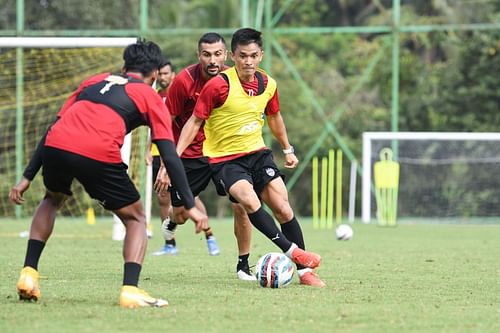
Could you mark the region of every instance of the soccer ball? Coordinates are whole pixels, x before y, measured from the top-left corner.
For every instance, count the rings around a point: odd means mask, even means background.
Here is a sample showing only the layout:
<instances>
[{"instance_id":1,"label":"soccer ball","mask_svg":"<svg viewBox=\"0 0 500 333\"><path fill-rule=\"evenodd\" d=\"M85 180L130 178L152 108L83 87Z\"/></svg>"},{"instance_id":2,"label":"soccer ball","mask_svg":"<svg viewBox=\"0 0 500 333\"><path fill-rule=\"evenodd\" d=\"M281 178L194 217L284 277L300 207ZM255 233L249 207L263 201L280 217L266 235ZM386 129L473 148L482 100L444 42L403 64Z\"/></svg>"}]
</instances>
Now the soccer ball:
<instances>
[{"instance_id":1,"label":"soccer ball","mask_svg":"<svg viewBox=\"0 0 500 333\"><path fill-rule=\"evenodd\" d=\"M261 287L278 288L285 287L291 283L294 273L294 267L292 262L285 254L272 252L264 255L259 259L256 265L256 278Z\"/></svg>"},{"instance_id":2,"label":"soccer ball","mask_svg":"<svg viewBox=\"0 0 500 333\"><path fill-rule=\"evenodd\" d=\"M336 236L337 240L350 240L353 236L353 231L351 227L349 225L345 224L340 224L336 229Z\"/></svg>"}]
</instances>

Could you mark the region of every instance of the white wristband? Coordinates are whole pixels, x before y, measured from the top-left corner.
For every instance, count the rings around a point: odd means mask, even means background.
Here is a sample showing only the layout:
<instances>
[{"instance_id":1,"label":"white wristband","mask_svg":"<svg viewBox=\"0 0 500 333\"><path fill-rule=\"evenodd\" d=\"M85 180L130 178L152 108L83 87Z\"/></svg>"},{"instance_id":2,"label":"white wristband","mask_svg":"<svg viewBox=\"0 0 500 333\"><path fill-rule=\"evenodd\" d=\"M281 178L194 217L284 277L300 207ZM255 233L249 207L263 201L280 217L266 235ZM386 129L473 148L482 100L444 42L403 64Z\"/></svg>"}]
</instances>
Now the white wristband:
<instances>
[{"instance_id":1,"label":"white wristband","mask_svg":"<svg viewBox=\"0 0 500 333\"><path fill-rule=\"evenodd\" d=\"M283 149L283 153L286 154L293 154L294 152L294 148L291 144L290 147L287 149Z\"/></svg>"}]
</instances>

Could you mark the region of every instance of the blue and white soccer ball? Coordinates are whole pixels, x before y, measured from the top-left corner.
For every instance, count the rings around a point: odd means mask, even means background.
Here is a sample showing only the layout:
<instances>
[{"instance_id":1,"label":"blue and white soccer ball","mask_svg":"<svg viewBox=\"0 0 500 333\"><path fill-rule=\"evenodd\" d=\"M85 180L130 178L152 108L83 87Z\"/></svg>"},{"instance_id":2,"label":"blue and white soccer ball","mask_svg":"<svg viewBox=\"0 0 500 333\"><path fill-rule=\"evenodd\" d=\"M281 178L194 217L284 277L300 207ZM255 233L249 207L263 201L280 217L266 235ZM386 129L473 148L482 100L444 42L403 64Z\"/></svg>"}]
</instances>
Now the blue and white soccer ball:
<instances>
[{"instance_id":1,"label":"blue and white soccer ball","mask_svg":"<svg viewBox=\"0 0 500 333\"><path fill-rule=\"evenodd\" d=\"M294 266L291 260L285 255L281 253L272 252L264 255L259 259L256 265L256 277L258 282L261 287L278 288L285 287L290 284L294 275Z\"/></svg>"}]
</instances>

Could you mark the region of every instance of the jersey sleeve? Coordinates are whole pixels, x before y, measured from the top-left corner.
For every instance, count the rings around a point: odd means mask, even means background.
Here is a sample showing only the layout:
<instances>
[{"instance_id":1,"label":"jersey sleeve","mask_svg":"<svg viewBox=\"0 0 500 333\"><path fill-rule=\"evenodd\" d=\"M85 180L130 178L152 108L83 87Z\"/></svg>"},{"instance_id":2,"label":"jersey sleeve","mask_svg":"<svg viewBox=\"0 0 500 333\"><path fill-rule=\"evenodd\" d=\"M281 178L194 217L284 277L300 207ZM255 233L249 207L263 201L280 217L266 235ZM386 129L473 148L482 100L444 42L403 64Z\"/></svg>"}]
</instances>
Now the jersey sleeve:
<instances>
[{"instance_id":1,"label":"jersey sleeve","mask_svg":"<svg viewBox=\"0 0 500 333\"><path fill-rule=\"evenodd\" d=\"M196 103L193 113L196 117L203 119L208 119L213 109L222 106L227 98L229 91L229 85L220 75L208 81L203 88L200 93L200 95Z\"/></svg>"},{"instance_id":2,"label":"jersey sleeve","mask_svg":"<svg viewBox=\"0 0 500 333\"><path fill-rule=\"evenodd\" d=\"M272 98L267 103L265 111L266 115L270 115L277 114L279 111L280 113L280 107L278 93L277 87Z\"/></svg>"}]
</instances>

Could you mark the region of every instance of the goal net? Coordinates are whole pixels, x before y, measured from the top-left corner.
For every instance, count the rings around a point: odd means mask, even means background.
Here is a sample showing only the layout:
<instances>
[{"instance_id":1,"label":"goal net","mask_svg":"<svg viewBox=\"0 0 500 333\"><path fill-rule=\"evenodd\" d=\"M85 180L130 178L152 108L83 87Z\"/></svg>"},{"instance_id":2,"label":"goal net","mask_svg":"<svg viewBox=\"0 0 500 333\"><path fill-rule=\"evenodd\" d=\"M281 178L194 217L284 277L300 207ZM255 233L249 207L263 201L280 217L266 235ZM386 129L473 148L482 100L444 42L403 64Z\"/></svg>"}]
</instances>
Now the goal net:
<instances>
[{"instance_id":1,"label":"goal net","mask_svg":"<svg viewBox=\"0 0 500 333\"><path fill-rule=\"evenodd\" d=\"M8 201L7 192L19 180L16 174L16 154L22 156L21 171L26 165L41 137L52 122L63 103L85 78L101 72L120 72L122 64L122 49L129 44L135 42L135 38L0 38L0 178L0 190L3 194L0 198L0 217L15 216L15 206ZM85 216L87 208L94 208L96 215L104 215L104 210L96 203L90 199L78 182L74 182L72 190L74 194L59 213L66 216ZM141 176L139 171L144 166L143 153L139 150L140 135L147 135L143 129L132 134L129 173L139 189L145 177ZM25 196L26 201L23 206L22 216L28 216L33 213L44 193L41 171L35 178ZM22 118L22 134L16 126L20 113ZM24 47L21 51L14 47ZM21 86L18 82L22 76Z\"/></svg>"},{"instance_id":2,"label":"goal net","mask_svg":"<svg viewBox=\"0 0 500 333\"><path fill-rule=\"evenodd\" d=\"M414 222L421 220L429 222L453 222L460 221L469 223L491 221L500 216L500 178L496 176L500 170L500 133L413 132L367 132L363 135L362 222L369 222L376 214L377 209L373 181L373 166L380 158L380 151L384 148L392 148L394 155L394 159L400 166L398 206L397 215L399 220Z\"/></svg>"}]
</instances>

